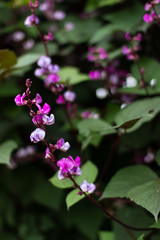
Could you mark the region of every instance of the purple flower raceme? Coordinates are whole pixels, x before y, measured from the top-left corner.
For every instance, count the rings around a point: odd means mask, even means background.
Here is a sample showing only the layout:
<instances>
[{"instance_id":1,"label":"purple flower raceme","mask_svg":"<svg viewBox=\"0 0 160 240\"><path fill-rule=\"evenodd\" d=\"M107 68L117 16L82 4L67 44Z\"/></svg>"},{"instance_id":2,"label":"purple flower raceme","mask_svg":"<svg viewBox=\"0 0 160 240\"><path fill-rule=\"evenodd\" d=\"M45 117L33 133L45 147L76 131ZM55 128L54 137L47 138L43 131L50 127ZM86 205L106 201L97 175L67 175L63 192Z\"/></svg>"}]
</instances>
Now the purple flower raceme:
<instances>
[{"instance_id":1,"label":"purple flower raceme","mask_svg":"<svg viewBox=\"0 0 160 240\"><path fill-rule=\"evenodd\" d=\"M31 142L38 143L36 142L42 141L45 137L45 131L43 129L39 128L36 129L36 130L31 133L30 138Z\"/></svg>"},{"instance_id":2,"label":"purple flower raceme","mask_svg":"<svg viewBox=\"0 0 160 240\"><path fill-rule=\"evenodd\" d=\"M59 180L64 179L68 177L68 173L72 175L73 176L77 176L81 175L80 162L80 158L77 156L75 159L75 160L70 156L66 157L68 158L62 158L61 160L57 161L57 166L61 168L60 169L58 173L58 178L61 179Z\"/></svg>"},{"instance_id":3,"label":"purple flower raceme","mask_svg":"<svg viewBox=\"0 0 160 240\"><path fill-rule=\"evenodd\" d=\"M28 16L25 21L24 24L28 27L32 27L34 25L39 23L39 21L38 17L33 14L29 16Z\"/></svg>"},{"instance_id":4,"label":"purple flower raceme","mask_svg":"<svg viewBox=\"0 0 160 240\"><path fill-rule=\"evenodd\" d=\"M95 191L96 187L96 185L92 183L88 183L85 179L81 184L80 187L83 192L93 193Z\"/></svg>"},{"instance_id":5,"label":"purple flower raceme","mask_svg":"<svg viewBox=\"0 0 160 240\"><path fill-rule=\"evenodd\" d=\"M144 8L146 12L150 11L152 12L146 13L145 13L144 17L143 15L143 19L146 23L150 23L154 21L155 20L159 21L160 17L160 15L157 15L157 13L155 9L155 6L160 3L160 0L152 0L151 2L150 0L148 4L148 2L146 3L145 4Z\"/></svg>"}]
</instances>

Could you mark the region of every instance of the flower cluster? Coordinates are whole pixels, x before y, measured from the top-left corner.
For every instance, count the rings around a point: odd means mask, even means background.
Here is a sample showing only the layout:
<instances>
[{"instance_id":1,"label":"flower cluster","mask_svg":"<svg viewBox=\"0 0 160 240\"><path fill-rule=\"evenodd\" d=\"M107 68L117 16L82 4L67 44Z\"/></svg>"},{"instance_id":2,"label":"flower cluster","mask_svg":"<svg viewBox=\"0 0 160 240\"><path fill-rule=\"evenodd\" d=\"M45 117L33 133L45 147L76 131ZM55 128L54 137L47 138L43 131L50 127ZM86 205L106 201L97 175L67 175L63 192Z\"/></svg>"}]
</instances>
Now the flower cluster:
<instances>
[{"instance_id":1,"label":"flower cluster","mask_svg":"<svg viewBox=\"0 0 160 240\"><path fill-rule=\"evenodd\" d=\"M143 34L139 33L135 36L133 37L128 33L126 33L126 39L128 42L129 40L131 44L131 48L128 48L125 44L122 48L122 52L125 56L126 54L127 59L130 60L135 60L139 59L139 57L137 53L140 49L139 41L140 43L142 40L142 35Z\"/></svg>"},{"instance_id":2,"label":"flower cluster","mask_svg":"<svg viewBox=\"0 0 160 240\"><path fill-rule=\"evenodd\" d=\"M22 97L19 93L14 99L17 106L27 105L29 107L30 111L30 115L32 118L33 123L38 127L31 133L30 138L31 142L36 143L40 141L43 141L47 146L45 157L56 163L59 168L58 174L58 178L61 180L72 176L78 176L82 174L80 167L80 157L78 156L74 159L70 155L57 161L55 158L54 154L55 150L59 150L63 152L66 152L70 147L70 146L69 142L65 142L63 138L59 139L56 144L49 144L45 141L45 137L46 133L44 129L45 124L46 125L50 125L54 123L54 116L52 113L49 117L48 114L49 114L51 109L49 105L49 104L46 103L42 106L41 107L42 100L41 96L37 93L35 98L34 99L30 99L30 88L32 84L32 83L29 78L26 81L27 90L22 95ZM85 192L92 193L95 189L94 184L90 184L85 187L84 186L83 182L82 185L81 189ZM45 68L51 62L46 59L44 63ZM72 101L73 96L71 97L67 92L66 97L70 101ZM37 110L33 112L33 106L37 108Z\"/></svg>"},{"instance_id":3,"label":"flower cluster","mask_svg":"<svg viewBox=\"0 0 160 240\"><path fill-rule=\"evenodd\" d=\"M160 16L157 15L156 11L155 6L160 3L160 0L152 0L152 1L145 3L145 7L144 8L146 12L150 12L149 13L145 13L144 17L143 15L143 20L148 23L150 23L156 20L160 21L159 20Z\"/></svg>"},{"instance_id":4,"label":"flower cluster","mask_svg":"<svg viewBox=\"0 0 160 240\"><path fill-rule=\"evenodd\" d=\"M69 174L73 176L78 176L82 174L80 167L80 158L77 156L75 159L75 160L70 156L66 157L68 158L63 158L58 161L57 162L57 166L61 169L58 172L58 177L60 180L63 179L67 178Z\"/></svg>"},{"instance_id":5,"label":"flower cluster","mask_svg":"<svg viewBox=\"0 0 160 240\"><path fill-rule=\"evenodd\" d=\"M91 46L89 47L88 60L89 61L94 61L94 62L99 60L103 60L107 58L107 52L101 47L95 48Z\"/></svg>"},{"instance_id":6,"label":"flower cluster","mask_svg":"<svg viewBox=\"0 0 160 240\"><path fill-rule=\"evenodd\" d=\"M98 119L99 118L99 114L98 114L94 112L92 112L88 110L85 111L81 113L81 117L85 119L89 118L90 119Z\"/></svg>"}]
</instances>

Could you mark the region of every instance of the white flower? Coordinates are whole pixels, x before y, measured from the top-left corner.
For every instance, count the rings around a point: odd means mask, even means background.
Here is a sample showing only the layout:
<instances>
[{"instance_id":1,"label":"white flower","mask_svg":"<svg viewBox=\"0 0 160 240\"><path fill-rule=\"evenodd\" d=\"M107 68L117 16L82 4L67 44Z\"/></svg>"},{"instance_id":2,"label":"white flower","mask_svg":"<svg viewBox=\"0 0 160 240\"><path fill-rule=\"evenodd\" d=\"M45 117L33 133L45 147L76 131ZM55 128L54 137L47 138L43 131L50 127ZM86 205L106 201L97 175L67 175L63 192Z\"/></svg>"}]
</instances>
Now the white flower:
<instances>
[{"instance_id":1,"label":"white flower","mask_svg":"<svg viewBox=\"0 0 160 240\"><path fill-rule=\"evenodd\" d=\"M102 99L106 98L107 94L108 96L108 91L104 88L100 88L96 89L96 94L97 98Z\"/></svg>"},{"instance_id":2,"label":"white flower","mask_svg":"<svg viewBox=\"0 0 160 240\"><path fill-rule=\"evenodd\" d=\"M37 143L38 142L44 139L45 135L45 131L43 129L39 128L36 129L36 130L31 133L30 138L31 142Z\"/></svg>"},{"instance_id":3,"label":"white flower","mask_svg":"<svg viewBox=\"0 0 160 240\"><path fill-rule=\"evenodd\" d=\"M124 87L130 88L131 87L135 87L137 85L137 81L134 77L130 76L129 75L126 79L126 83L125 83Z\"/></svg>"}]
</instances>

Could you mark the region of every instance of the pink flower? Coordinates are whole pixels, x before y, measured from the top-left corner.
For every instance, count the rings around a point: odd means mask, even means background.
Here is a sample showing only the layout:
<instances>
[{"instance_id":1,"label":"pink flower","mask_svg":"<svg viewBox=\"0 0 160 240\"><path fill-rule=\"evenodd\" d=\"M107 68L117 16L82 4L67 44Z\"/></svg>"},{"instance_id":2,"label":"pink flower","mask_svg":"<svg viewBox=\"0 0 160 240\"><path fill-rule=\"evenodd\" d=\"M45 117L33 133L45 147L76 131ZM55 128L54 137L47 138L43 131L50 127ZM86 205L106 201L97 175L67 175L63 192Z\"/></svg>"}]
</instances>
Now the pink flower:
<instances>
[{"instance_id":1,"label":"pink flower","mask_svg":"<svg viewBox=\"0 0 160 240\"><path fill-rule=\"evenodd\" d=\"M44 35L44 40L47 41L52 41L53 39L53 37L51 32L49 32L48 35Z\"/></svg>"},{"instance_id":2,"label":"pink flower","mask_svg":"<svg viewBox=\"0 0 160 240\"><path fill-rule=\"evenodd\" d=\"M102 48L103 47L95 48L91 46L89 47L88 60L89 61L93 61L102 60L107 58L107 52Z\"/></svg>"},{"instance_id":3,"label":"pink flower","mask_svg":"<svg viewBox=\"0 0 160 240\"><path fill-rule=\"evenodd\" d=\"M60 76L56 75L58 74L52 73L48 75L44 81L45 85L48 86L51 84L54 84L60 81Z\"/></svg>"},{"instance_id":4,"label":"pink flower","mask_svg":"<svg viewBox=\"0 0 160 240\"><path fill-rule=\"evenodd\" d=\"M129 54L131 51L125 44L122 48L122 53L125 55Z\"/></svg>"},{"instance_id":5,"label":"pink flower","mask_svg":"<svg viewBox=\"0 0 160 240\"><path fill-rule=\"evenodd\" d=\"M93 70L89 72L89 75L90 79L94 80L98 80L96 79L100 78L100 72L97 70Z\"/></svg>"},{"instance_id":6,"label":"pink flower","mask_svg":"<svg viewBox=\"0 0 160 240\"><path fill-rule=\"evenodd\" d=\"M34 25L39 23L39 21L38 17L33 14L29 16L28 16L25 21L24 24L28 27L30 27Z\"/></svg>"},{"instance_id":7,"label":"pink flower","mask_svg":"<svg viewBox=\"0 0 160 240\"><path fill-rule=\"evenodd\" d=\"M152 16L147 13L143 16L143 20L148 23L152 22L153 20Z\"/></svg>"},{"instance_id":8,"label":"pink flower","mask_svg":"<svg viewBox=\"0 0 160 240\"><path fill-rule=\"evenodd\" d=\"M92 183L88 183L85 179L81 184L80 187L83 192L93 193L95 191L96 187L96 185Z\"/></svg>"},{"instance_id":9,"label":"pink flower","mask_svg":"<svg viewBox=\"0 0 160 240\"><path fill-rule=\"evenodd\" d=\"M36 94L35 103L39 104L42 103L42 96L41 98L40 94L36 93L38 94Z\"/></svg>"},{"instance_id":10,"label":"pink flower","mask_svg":"<svg viewBox=\"0 0 160 240\"><path fill-rule=\"evenodd\" d=\"M56 11L55 11L53 15L53 19L58 20L63 20L64 19L66 15L65 12L58 10Z\"/></svg>"},{"instance_id":11,"label":"pink flower","mask_svg":"<svg viewBox=\"0 0 160 240\"><path fill-rule=\"evenodd\" d=\"M131 40L131 36L130 33L126 32L125 36L126 40L129 40L127 41Z\"/></svg>"},{"instance_id":12,"label":"pink flower","mask_svg":"<svg viewBox=\"0 0 160 240\"><path fill-rule=\"evenodd\" d=\"M44 107L42 109L41 106L38 104L35 105L39 108L38 109L37 114L43 114L41 115L46 114L48 114L49 113L51 109L49 105L46 103L42 106Z\"/></svg>"},{"instance_id":13,"label":"pink flower","mask_svg":"<svg viewBox=\"0 0 160 240\"><path fill-rule=\"evenodd\" d=\"M22 98L20 94L17 95L14 100L17 106L27 105L26 104L28 103L26 102L28 101L24 100L26 96L25 92L24 94L23 92Z\"/></svg>"},{"instance_id":14,"label":"pink flower","mask_svg":"<svg viewBox=\"0 0 160 240\"><path fill-rule=\"evenodd\" d=\"M31 142L37 143L38 142L44 139L45 135L45 131L43 129L39 128L36 129L36 130L31 133L30 138Z\"/></svg>"},{"instance_id":15,"label":"pink flower","mask_svg":"<svg viewBox=\"0 0 160 240\"><path fill-rule=\"evenodd\" d=\"M69 90L65 92L64 95L64 99L69 102L73 102L75 100L76 94L73 92Z\"/></svg>"},{"instance_id":16,"label":"pink flower","mask_svg":"<svg viewBox=\"0 0 160 240\"><path fill-rule=\"evenodd\" d=\"M68 142L64 142L64 139L62 138L57 141L57 142L54 146L55 148L61 150L61 151L65 152L70 148L70 144Z\"/></svg>"},{"instance_id":17,"label":"pink flower","mask_svg":"<svg viewBox=\"0 0 160 240\"><path fill-rule=\"evenodd\" d=\"M152 5L148 3L145 3L145 8L144 6L145 11L149 11L152 7Z\"/></svg>"},{"instance_id":18,"label":"pink flower","mask_svg":"<svg viewBox=\"0 0 160 240\"><path fill-rule=\"evenodd\" d=\"M52 65L51 63L48 67L48 71L51 73L56 73L60 71L60 67L56 64Z\"/></svg>"},{"instance_id":19,"label":"pink flower","mask_svg":"<svg viewBox=\"0 0 160 240\"><path fill-rule=\"evenodd\" d=\"M65 104L66 103L64 98L63 95L60 94L57 99L56 102L58 104Z\"/></svg>"},{"instance_id":20,"label":"pink flower","mask_svg":"<svg viewBox=\"0 0 160 240\"><path fill-rule=\"evenodd\" d=\"M76 167L79 167L80 165L80 158L77 156L75 159L75 160L70 156L67 157L69 158L63 158L57 162L57 166L58 166L61 168L59 169L67 173L67 172L71 172L69 171Z\"/></svg>"},{"instance_id":21,"label":"pink flower","mask_svg":"<svg viewBox=\"0 0 160 240\"><path fill-rule=\"evenodd\" d=\"M37 62L37 65L43 68L44 68L48 67L51 63L51 58L46 56L43 56L39 57L39 58Z\"/></svg>"}]
</instances>

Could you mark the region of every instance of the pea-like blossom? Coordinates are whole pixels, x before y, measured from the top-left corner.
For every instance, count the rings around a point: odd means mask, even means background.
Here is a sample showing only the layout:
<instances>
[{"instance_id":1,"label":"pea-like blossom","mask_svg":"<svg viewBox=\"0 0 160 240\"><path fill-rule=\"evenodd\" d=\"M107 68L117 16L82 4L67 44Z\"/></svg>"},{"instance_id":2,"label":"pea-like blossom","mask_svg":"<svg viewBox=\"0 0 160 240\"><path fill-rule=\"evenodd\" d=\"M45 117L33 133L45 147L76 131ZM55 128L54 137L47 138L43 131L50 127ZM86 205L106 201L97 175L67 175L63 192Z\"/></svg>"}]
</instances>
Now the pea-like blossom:
<instances>
[{"instance_id":1,"label":"pea-like blossom","mask_svg":"<svg viewBox=\"0 0 160 240\"><path fill-rule=\"evenodd\" d=\"M76 98L76 94L73 92L69 90L65 92L64 93L64 99L69 102L73 102L75 99Z\"/></svg>"},{"instance_id":2,"label":"pea-like blossom","mask_svg":"<svg viewBox=\"0 0 160 240\"><path fill-rule=\"evenodd\" d=\"M80 162L80 158L77 156L75 159L75 160L70 156L67 157L69 158L63 158L57 162L57 166L61 168L60 169L58 173L58 177L59 179L63 179L69 176L66 174L70 173L73 176L77 176L81 175Z\"/></svg>"},{"instance_id":3,"label":"pea-like blossom","mask_svg":"<svg viewBox=\"0 0 160 240\"><path fill-rule=\"evenodd\" d=\"M57 99L56 102L58 104L65 104L66 103L64 98L62 94L60 94Z\"/></svg>"},{"instance_id":4,"label":"pea-like blossom","mask_svg":"<svg viewBox=\"0 0 160 240\"><path fill-rule=\"evenodd\" d=\"M60 76L54 73L52 73L48 75L44 81L45 85L48 86L51 84L54 84L60 81Z\"/></svg>"},{"instance_id":5,"label":"pea-like blossom","mask_svg":"<svg viewBox=\"0 0 160 240\"><path fill-rule=\"evenodd\" d=\"M93 80L96 80L100 78L100 71L98 70L93 70L89 72L89 78Z\"/></svg>"},{"instance_id":6,"label":"pea-like blossom","mask_svg":"<svg viewBox=\"0 0 160 240\"><path fill-rule=\"evenodd\" d=\"M25 21L24 24L28 27L32 27L34 25L39 23L39 21L38 17L33 14L29 16L28 16Z\"/></svg>"},{"instance_id":7,"label":"pea-like blossom","mask_svg":"<svg viewBox=\"0 0 160 240\"><path fill-rule=\"evenodd\" d=\"M22 98L20 94L17 95L14 100L17 106L27 105L25 104L27 104L27 100L25 100L26 94L27 93L23 93L22 96Z\"/></svg>"},{"instance_id":8,"label":"pea-like blossom","mask_svg":"<svg viewBox=\"0 0 160 240\"><path fill-rule=\"evenodd\" d=\"M36 142L42 141L45 137L45 131L43 129L39 128L36 129L36 130L31 133L30 138L31 142L38 143Z\"/></svg>"},{"instance_id":9,"label":"pea-like blossom","mask_svg":"<svg viewBox=\"0 0 160 240\"><path fill-rule=\"evenodd\" d=\"M97 89L96 90L96 95L98 99L103 99L107 97L108 93L107 89L103 88L99 88Z\"/></svg>"},{"instance_id":10,"label":"pea-like blossom","mask_svg":"<svg viewBox=\"0 0 160 240\"><path fill-rule=\"evenodd\" d=\"M46 68L47 67L51 64L51 58L47 56L40 56L37 62L37 65L40 67Z\"/></svg>"},{"instance_id":11,"label":"pea-like blossom","mask_svg":"<svg viewBox=\"0 0 160 240\"><path fill-rule=\"evenodd\" d=\"M69 142L65 142L63 138L60 138L54 146L55 148L60 150L64 152L66 152L70 147L70 146Z\"/></svg>"},{"instance_id":12,"label":"pea-like blossom","mask_svg":"<svg viewBox=\"0 0 160 240\"><path fill-rule=\"evenodd\" d=\"M99 118L99 114L94 112L89 112L91 111L87 110L81 113L81 117L85 119L89 118L90 119L98 119Z\"/></svg>"},{"instance_id":13,"label":"pea-like blossom","mask_svg":"<svg viewBox=\"0 0 160 240\"><path fill-rule=\"evenodd\" d=\"M65 12L61 11L62 10L58 10L54 12L53 15L53 19L58 20L63 20L64 19L66 15Z\"/></svg>"},{"instance_id":14,"label":"pea-like blossom","mask_svg":"<svg viewBox=\"0 0 160 240\"><path fill-rule=\"evenodd\" d=\"M103 60L107 58L107 52L101 47L95 48L91 46L89 47L88 60L88 61L92 61Z\"/></svg>"},{"instance_id":15,"label":"pea-like blossom","mask_svg":"<svg viewBox=\"0 0 160 240\"><path fill-rule=\"evenodd\" d=\"M96 185L92 183L88 183L85 179L81 184L80 187L83 192L93 193L95 191L96 187Z\"/></svg>"},{"instance_id":16,"label":"pea-like blossom","mask_svg":"<svg viewBox=\"0 0 160 240\"><path fill-rule=\"evenodd\" d=\"M38 109L37 113L40 114L45 114L43 115L48 114L49 114L49 113L51 109L51 106L50 108L49 104L45 103L43 106L42 108L39 104L37 104L35 105L39 108Z\"/></svg>"}]
</instances>

